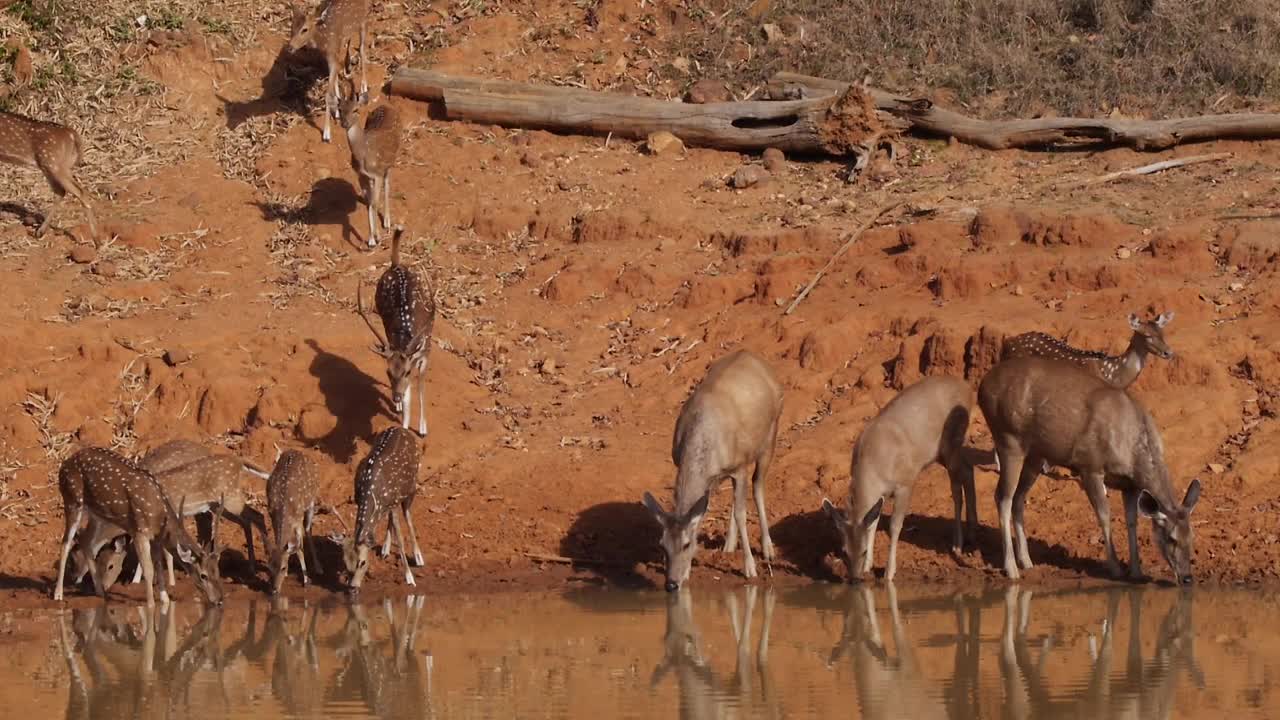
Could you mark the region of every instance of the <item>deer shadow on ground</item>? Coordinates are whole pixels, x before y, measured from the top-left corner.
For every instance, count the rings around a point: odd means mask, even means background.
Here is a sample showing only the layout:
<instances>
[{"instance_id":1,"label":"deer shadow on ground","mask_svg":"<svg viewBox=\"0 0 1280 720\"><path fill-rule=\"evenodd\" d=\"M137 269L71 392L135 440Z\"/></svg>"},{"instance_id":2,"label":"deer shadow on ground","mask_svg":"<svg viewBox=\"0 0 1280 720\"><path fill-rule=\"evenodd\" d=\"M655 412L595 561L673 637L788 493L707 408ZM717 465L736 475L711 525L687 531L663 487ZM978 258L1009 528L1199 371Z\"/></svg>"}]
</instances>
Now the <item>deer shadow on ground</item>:
<instances>
[{"instance_id":1,"label":"deer shadow on ground","mask_svg":"<svg viewBox=\"0 0 1280 720\"><path fill-rule=\"evenodd\" d=\"M773 524L770 533L780 558L793 565L797 572L816 580L837 581L842 580L833 570L827 559L832 552L839 558L841 550L840 541L834 526L828 516L821 509L792 514Z\"/></svg>"},{"instance_id":2,"label":"deer shadow on ground","mask_svg":"<svg viewBox=\"0 0 1280 720\"><path fill-rule=\"evenodd\" d=\"M335 226L339 228L344 242L357 249L366 251L367 247L362 237L357 243L355 230L351 222L351 214L358 209L362 196L347 179L329 177L319 180L313 185L305 205L293 206L277 202L257 201L252 202L260 211L265 221L308 225L313 228L325 226Z\"/></svg>"},{"instance_id":3,"label":"deer shadow on ground","mask_svg":"<svg viewBox=\"0 0 1280 720\"><path fill-rule=\"evenodd\" d=\"M645 566L654 565L660 568L662 560L659 549L660 531L651 513L639 501L629 502L606 502L595 505L580 512L561 541L559 551L561 555L583 562L573 564L575 569L587 573L601 582L618 587L638 589L652 589L658 586L639 571Z\"/></svg>"},{"instance_id":4,"label":"deer shadow on ground","mask_svg":"<svg viewBox=\"0 0 1280 720\"><path fill-rule=\"evenodd\" d=\"M371 437L373 433L373 420L379 414L391 410L379 382L345 358L326 351L313 339L306 339L306 343L316 352L308 371L317 379L326 407L335 420L334 428L313 444L340 464L347 464L355 456L358 439Z\"/></svg>"},{"instance_id":5,"label":"deer shadow on ground","mask_svg":"<svg viewBox=\"0 0 1280 720\"><path fill-rule=\"evenodd\" d=\"M36 209L13 202L8 201L0 202L0 214L14 215L20 224L29 229L34 230L38 228L45 220L46 214Z\"/></svg>"},{"instance_id":6,"label":"deer shadow on ground","mask_svg":"<svg viewBox=\"0 0 1280 720\"><path fill-rule=\"evenodd\" d=\"M0 573L0 591L17 590L32 590L52 593L55 580L54 575L47 578L32 578Z\"/></svg>"},{"instance_id":7,"label":"deer shadow on ground","mask_svg":"<svg viewBox=\"0 0 1280 720\"><path fill-rule=\"evenodd\" d=\"M223 103L227 129L234 130L252 118L286 112L307 118L310 124L316 125L309 108L308 97L313 86L322 78L327 78L327 71L322 53L310 48L291 53L286 45L282 45L272 65L262 79L260 97L245 101L233 101L218 95L218 99Z\"/></svg>"}]
</instances>

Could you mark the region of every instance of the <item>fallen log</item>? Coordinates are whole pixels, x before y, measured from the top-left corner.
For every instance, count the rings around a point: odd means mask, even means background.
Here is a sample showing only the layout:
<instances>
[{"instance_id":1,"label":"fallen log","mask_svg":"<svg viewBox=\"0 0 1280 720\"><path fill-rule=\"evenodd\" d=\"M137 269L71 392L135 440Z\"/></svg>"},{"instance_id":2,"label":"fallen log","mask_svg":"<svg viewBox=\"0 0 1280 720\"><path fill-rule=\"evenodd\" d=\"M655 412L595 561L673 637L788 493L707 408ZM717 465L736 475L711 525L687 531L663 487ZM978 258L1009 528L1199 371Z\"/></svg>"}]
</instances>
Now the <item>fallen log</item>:
<instances>
[{"instance_id":1,"label":"fallen log","mask_svg":"<svg viewBox=\"0 0 1280 720\"><path fill-rule=\"evenodd\" d=\"M391 94L442 103L448 119L523 128L536 128L642 139L656 131L669 131L687 144L732 150L760 151L772 147L796 153L849 154L861 155L875 148L886 130L879 120L871 99L860 87L847 87L839 92L824 92L818 97L785 101L758 101L692 104L571 88L453 76L428 70L400 67L390 81Z\"/></svg>"},{"instance_id":2,"label":"fallen log","mask_svg":"<svg viewBox=\"0 0 1280 720\"><path fill-rule=\"evenodd\" d=\"M878 110L890 113L908 122L913 129L946 137L954 137L957 141L987 149L998 150L1089 142L1127 146L1142 151L1162 150L1183 143L1222 139L1259 140L1280 138L1280 114L1268 113L1225 114L1161 120L1145 120L1098 118L1048 118L1001 120L985 120L971 117L935 105L927 99L913 99L870 87L865 89L873 99ZM809 95L819 97L837 95L849 87L850 83L781 71L773 76L772 83L803 86Z\"/></svg>"}]
</instances>

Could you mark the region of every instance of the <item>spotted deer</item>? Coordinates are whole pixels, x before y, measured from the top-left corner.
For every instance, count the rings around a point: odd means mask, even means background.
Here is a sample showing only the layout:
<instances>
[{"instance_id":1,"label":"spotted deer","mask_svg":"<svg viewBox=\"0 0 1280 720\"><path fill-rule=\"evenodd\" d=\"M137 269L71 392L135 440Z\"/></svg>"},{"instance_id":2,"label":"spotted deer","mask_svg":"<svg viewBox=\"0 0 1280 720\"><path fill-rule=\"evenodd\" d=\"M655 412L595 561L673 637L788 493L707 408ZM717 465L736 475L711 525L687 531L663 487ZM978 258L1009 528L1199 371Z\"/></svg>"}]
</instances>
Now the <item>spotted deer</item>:
<instances>
[{"instance_id":1,"label":"spotted deer","mask_svg":"<svg viewBox=\"0 0 1280 720\"><path fill-rule=\"evenodd\" d=\"M751 552L746 520L747 470L754 464L751 480L762 534L762 552L767 562L775 557L765 507L765 481L773 456L783 397L781 385L765 361L751 351L739 350L712 363L703 379L682 407L673 436L672 460L677 467L674 512L667 512L648 491L641 500L662 527L661 547L666 558L666 590L675 592L688 578L695 553L699 526L708 508L710 494L726 479L731 479L735 495L723 551L733 553L741 539L745 577L757 577L756 566Z\"/></svg>"},{"instance_id":2,"label":"spotted deer","mask_svg":"<svg viewBox=\"0 0 1280 720\"><path fill-rule=\"evenodd\" d=\"M75 178L73 170L83 159L83 145L80 135L72 128L55 123L37 120L13 113L0 111L0 161L21 166L39 169L44 175L54 193L61 198L69 194L84 207L90 227L91 236L96 240L98 236L96 219L88 194ZM49 211L37 229L36 238L42 236L52 221L53 213Z\"/></svg>"},{"instance_id":3,"label":"spotted deer","mask_svg":"<svg viewBox=\"0 0 1280 720\"><path fill-rule=\"evenodd\" d=\"M160 484L150 474L122 456L108 449L90 447L75 452L62 463L59 472L59 487L64 506L65 529L53 599L61 602L67 560L84 515L115 526L129 534L138 553L146 584L147 606L154 607L155 564L152 560L151 551L153 541L193 568L197 587L208 601L221 604L222 590L217 568L218 548L216 541L212 552L207 552L187 534L179 517ZM167 590L161 586L161 603L168 604ZM95 577L95 584L105 598L105 590ZM89 562L90 572L96 574L96 565Z\"/></svg>"},{"instance_id":4,"label":"spotted deer","mask_svg":"<svg viewBox=\"0 0 1280 720\"><path fill-rule=\"evenodd\" d=\"M1129 545L1130 577L1142 577L1137 538L1137 514L1151 518L1155 543L1180 583L1192 582L1193 532L1189 516L1200 496L1200 482L1193 479L1181 503L1177 502L1164 458L1160 434L1149 412L1124 390L1116 388L1070 361L1035 357L1023 357L1000 362L986 375L979 387L978 402L992 434L1001 469L996 495L1004 553L1004 569L1010 578L1019 579L1019 567L1032 568L1023 521L1025 500L1046 463L1070 468L1077 474L1101 525L1109 567L1116 576L1122 572L1112 543L1107 488L1119 489L1123 494ZM1016 560L1013 534L1017 535Z\"/></svg>"},{"instance_id":5,"label":"spotted deer","mask_svg":"<svg viewBox=\"0 0 1280 720\"><path fill-rule=\"evenodd\" d=\"M864 429L853 447L849 495L845 510L838 509L825 497L822 506L840 533L851 582L861 579L872 567L874 539L885 497L893 496L894 504L889 534L889 551L884 578L892 583L896 568L896 547L917 477L929 466L937 462L947 469L955 511L953 549L957 556L963 549L962 511L967 501L968 540L975 545L977 519L973 467L964 456L964 443L973 401L973 391L965 381L953 377L933 376L908 387L895 397Z\"/></svg>"},{"instance_id":6,"label":"spotted deer","mask_svg":"<svg viewBox=\"0 0 1280 720\"><path fill-rule=\"evenodd\" d=\"M269 547L272 594L280 594L288 569L288 561L295 554L298 558L303 586L309 584L308 571L303 545L311 555L315 574L322 577L324 572L312 538L312 522L317 511L327 511L341 519L340 515L319 502L320 478L319 467L308 454L292 449L281 453L267 482L267 504L275 539Z\"/></svg>"},{"instance_id":7,"label":"spotted deer","mask_svg":"<svg viewBox=\"0 0 1280 720\"><path fill-rule=\"evenodd\" d=\"M352 83L348 96L340 104L339 121L347 136L353 165L365 194L369 229L367 239L368 248L377 247L380 233L377 222L380 218L383 230L392 227L390 203L391 191L390 174L400 154L403 128L399 113L393 105L385 100L376 106L371 103L367 91L356 93Z\"/></svg>"},{"instance_id":8,"label":"spotted deer","mask_svg":"<svg viewBox=\"0 0 1280 720\"><path fill-rule=\"evenodd\" d=\"M416 495L420 455L416 436L404 428L393 426L376 435L369 453L361 462L356 471L354 492L357 508L354 534L343 547L344 564L351 575L348 593L356 595L368 570L368 554L374 540L375 524L387 514L397 540L406 584L416 585L405 550L405 544L397 512L402 514L413 545L414 565L421 567L424 561L412 521L410 507Z\"/></svg>"},{"instance_id":9,"label":"spotted deer","mask_svg":"<svg viewBox=\"0 0 1280 720\"><path fill-rule=\"evenodd\" d=\"M300 3L294 5L290 39L288 45L290 52L297 52L307 46L313 47L324 56L328 74L325 98L326 107L322 136L324 143L331 140L330 119L336 119L339 96L339 72L347 73L351 62L353 48L360 68L362 91L367 92L367 26L370 0L322 0L315 7L309 7Z\"/></svg>"},{"instance_id":10,"label":"spotted deer","mask_svg":"<svg viewBox=\"0 0 1280 720\"><path fill-rule=\"evenodd\" d=\"M1149 354L1169 361L1175 354L1163 338L1163 328L1174 318L1174 312L1160 313L1154 320L1142 320L1135 314L1129 315L1129 323L1133 332L1126 350L1120 355L1112 356L1102 352L1075 348L1063 341L1041 332L1027 332L1004 340L1001 356L1002 360L1031 356L1063 359L1080 365L1112 386L1123 389L1135 381L1143 369Z\"/></svg>"},{"instance_id":11,"label":"spotted deer","mask_svg":"<svg viewBox=\"0 0 1280 720\"><path fill-rule=\"evenodd\" d=\"M436 307L433 290L429 281L401 262L401 242L403 227L397 226L393 235L390 267L379 277L375 292L375 308L386 334L380 333L364 308L362 294L363 281L359 282L357 290L357 309L377 341L372 350L387 360L387 375L395 410L401 412L402 427L408 430L411 416L411 375L416 374L419 400L418 433L425 438L427 433L425 386Z\"/></svg>"}]
</instances>

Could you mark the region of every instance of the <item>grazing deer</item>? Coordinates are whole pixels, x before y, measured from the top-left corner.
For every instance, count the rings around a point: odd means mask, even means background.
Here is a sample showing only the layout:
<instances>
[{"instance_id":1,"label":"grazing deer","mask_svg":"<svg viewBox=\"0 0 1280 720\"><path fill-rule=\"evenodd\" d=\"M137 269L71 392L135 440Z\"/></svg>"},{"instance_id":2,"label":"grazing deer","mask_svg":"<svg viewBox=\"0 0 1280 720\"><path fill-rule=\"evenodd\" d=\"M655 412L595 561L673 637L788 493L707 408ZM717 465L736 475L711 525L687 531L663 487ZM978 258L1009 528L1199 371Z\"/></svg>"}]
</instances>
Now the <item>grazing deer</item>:
<instances>
[{"instance_id":1,"label":"grazing deer","mask_svg":"<svg viewBox=\"0 0 1280 720\"><path fill-rule=\"evenodd\" d=\"M688 578L696 548L698 528L708 508L710 494L726 477L732 480L734 499L724 551L732 554L741 535L745 577L754 578L757 574L750 546L746 520L747 468L753 464L752 484L762 537L762 552L767 562L775 558L765 507L765 481L773 456L783 396L782 387L764 360L756 354L741 349L714 362L682 408L673 435L672 459L677 467L674 512L666 512L649 492L643 494L643 502L662 527L661 547L666 557L666 590L675 592Z\"/></svg>"},{"instance_id":2,"label":"grazing deer","mask_svg":"<svg viewBox=\"0 0 1280 720\"><path fill-rule=\"evenodd\" d=\"M431 284L422 276L401 262L400 248L403 227L397 226L393 235L390 267L378 278L375 294L375 308L386 334L380 333L365 310L362 297L362 280L357 286L357 310L377 340L373 350L387 360L387 376L395 409L402 414L402 427L408 430L411 414L411 373L417 376L419 406L418 433L425 438L428 432L426 417L425 379L436 312L436 305Z\"/></svg>"},{"instance_id":3,"label":"grazing deer","mask_svg":"<svg viewBox=\"0 0 1280 720\"><path fill-rule=\"evenodd\" d=\"M59 124L37 120L13 113L0 111L0 160L11 164L39 169L45 176L55 194L60 198L70 193L85 209L93 239L98 239L96 219L86 191L77 182L73 173L75 166L83 160L83 145L80 135L73 129ZM42 236L52 221L53 214L51 210L37 229L36 238Z\"/></svg>"},{"instance_id":4,"label":"grazing deer","mask_svg":"<svg viewBox=\"0 0 1280 720\"><path fill-rule=\"evenodd\" d=\"M310 552L316 576L324 575L319 557L315 549L311 530L314 516L318 510L327 510L341 519L332 509L321 505L318 499L320 473L318 467L309 455L297 450L287 450L280 455L267 482L268 510L275 535L274 544L270 545L270 569L272 594L279 594L287 574L289 558L296 554L300 567L303 586L309 584L307 567L303 546Z\"/></svg>"},{"instance_id":5,"label":"grazing deer","mask_svg":"<svg viewBox=\"0 0 1280 720\"><path fill-rule=\"evenodd\" d=\"M206 458L212 454L209 449L202 445L193 441L182 439L175 439L162 444L149 451L138 460L138 465L154 475L160 474Z\"/></svg>"},{"instance_id":6,"label":"grazing deer","mask_svg":"<svg viewBox=\"0 0 1280 720\"><path fill-rule=\"evenodd\" d=\"M156 539L163 549L177 555L182 562L191 566L197 575L196 586L211 603L221 603L222 591L217 569L218 547L215 540L213 552L208 553L188 536L179 517L156 479L124 457L104 448L87 448L75 452L62 463L59 472L59 487L63 501L66 526L53 598L61 602L67 560L84 514L119 528L131 536L146 580L147 606L154 607L155 564L151 555L151 542ZM167 590L161 587L161 603L168 603ZM95 576L94 581L105 598L105 590ZM89 561L90 572L96 575L96 565Z\"/></svg>"},{"instance_id":7,"label":"grazing deer","mask_svg":"<svg viewBox=\"0 0 1280 720\"><path fill-rule=\"evenodd\" d=\"M368 248L376 247L379 237L377 219L381 220L383 229L391 228L390 183L390 172L395 165L400 152L403 130L399 113L391 103L386 101L373 107L366 91L357 94L351 84L348 97L340 104L339 118L341 126L346 131L352 158L352 166L358 176L365 195L369 227L367 242Z\"/></svg>"},{"instance_id":8,"label":"grazing deer","mask_svg":"<svg viewBox=\"0 0 1280 720\"><path fill-rule=\"evenodd\" d=\"M357 510L354 534L346 543L343 550L344 563L351 576L349 592L357 595L368 568L368 552L373 543L376 523L387 513L397 541L406 584L416 585L405 551L406 547L396 511L401 511L413 544L414 565L421 567L424 561L412 521L410 507L416 494L420 455L415 435L401 427L393 426L376 435L369 453L358 466L355 477L355 495Z\"/></svg>"},{"instance_id":9,"label":"grazing deer","mask_svg":"<svg viewBox=\"0 0 1280 720\"><path fill-rule=\"evenodd\" d=\"M296 52L309 45L324 55L328 74L325 114L322 136L324 143L331 140L330 121L336 118L339 99L339 70L346 72L350 64L354 44L361 75L362 91L367 92L366 64L367 22L369 11L369 0L323 0L313 8L300 4L294 5L290 39L288 45L290 52Z\"/></svg>"},{"instance_id":10,"label":"grazing deer","mask_svg":"<svg viewBox=\"0 0 1280 720\"><path fill-rule=\"evenodd\" d=\"M1023 521L1025 501L1045 462L1069 468L1076 472L1101 525L1110 570L1117 576L1121 571L1112 542L1107 487L1119 489L1123 493L1129 544L1131 577L1142 577L1137 539L1138 512L1152 519L1155 542L1180 583L1192 582L1193 533L1189 516L1200 496L1200 482L1193 479L1180 505L1175 498L1165 461L1160 433L1147 410L1123 390L1114 387L1069 361L1031 357L1001 361L986 376L979 387L979 404L991 430L1001 469L996 495L1003 542L1005 571L1012 580L1019 577L1019 563L1024 570L1031 567ZM1017 562L1010 526L1017 534Z\"/></svg>"},{"instance_id":11,"label":"grazing deer","mask_svg":"<svg viewBox=\"0 0 1280 720\"><path fill-rule=\"evenodd\" d=\"M927 378L903 390L864 429L853 447L849 496L845 512L824 498L822 506L834 522L842 540L851 581L860 580L872 567L874 537L885 497L894 496L894 506L890 529L890 542L884 580L892 582L896 569L896 547L916 478L930 465L936 462L947 468L955 511L953 550L957 555L963 550L962 511L964 504L968 504L968 538L971 546L975 544L977 521L973 468L962 452L973 401L973 391L966 382L952 377L935 376Z\"/></svg>"},{"instance_id":12,"label":"grazing deer","mask_svg":"<svg viewBox=\"0 0 1280 720\"><path fill-rule=\"evenodd\" d=\"M1004 340L1001 355L1002 360L1024 357L1041 357L1067 360L1083 367L1114 387L1125 389L1134 382L1144 368L1148 353L1169 361L1175 355L1164 339L1163 329L1175 316L1171 311L1159 315L1152 321L1141 320L1136 314L1129 315L1129 324L1133 331L1128 347L1122 355L1114 356L1101 352L1078 349L1061 340L1041 332L1028 332Z\"/></svg>"}]
</instances>

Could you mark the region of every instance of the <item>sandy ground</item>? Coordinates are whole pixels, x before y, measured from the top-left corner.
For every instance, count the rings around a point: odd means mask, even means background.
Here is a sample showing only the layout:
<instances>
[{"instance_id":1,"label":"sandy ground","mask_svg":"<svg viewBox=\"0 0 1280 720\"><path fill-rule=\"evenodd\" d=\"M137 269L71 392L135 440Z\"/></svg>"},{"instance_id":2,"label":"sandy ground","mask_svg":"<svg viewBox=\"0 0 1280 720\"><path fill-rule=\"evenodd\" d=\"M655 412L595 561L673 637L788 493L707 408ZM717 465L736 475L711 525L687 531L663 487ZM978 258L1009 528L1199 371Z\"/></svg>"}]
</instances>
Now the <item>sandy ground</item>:
<instances>
[{"instance_id":1,"label":"sandy ground","mask_svg":"<svg viewBox=\"0 0 1280 720\"><path fill-rule=\"evenodd\" d=\"M1152 361L1132 389L1158 420L1177 494L1196 476L1206 487L1195 517L1197 577L1203 582L1275 582L1279 576L1280 346L1277 222L1223 215L1266 212L1280 174L1277 145L1225 141L1152 155L1120 149L1071 153L987 152L935 140L905 138L899 165L852 185L843 181L843 163L792 159L765 184L734 191L723 180L754 157L701 149L655 158L634 142L474 126L431 119L426 104L394 99L410 125L393 182L393 211L408 230L407 256L433 280L440 304L429 378L429 432L414 515L428 563L417 572L419 590L438 591L560 587L567 582L647 584L661 577L655 525L638 501L644 490L671 497L670 435L679 406L712 360L735 348L748 347L768 358L786 387L783 421L768 490L770 522L781 553L773 580L798 583L843 572L819 501L845 493L850 447L861 427L905 384L928 374L955 374L978 384L1005 335L1038 328L1091 348L1120 352L1128 340L1128 313L1176 312L1165 334L1177 358ZM47 603L62 523L57 461L79 445L112 444L133 453L179 436L227 446L259 465L270 465L278 447L308 447L325 465L327 496L350 521L352 473L374 433L393 422L383 364L354 308L357 279L372 283L388 261L388 249L364 250L365 221L344 137L324 145L315 122L276 98L285 26L263 33L253 51L214 60L196 32L187 45L151 49L146 68L191 122L147 128L158 137L184 137L190 157L98 196L100 218L114 238L82 263L69 258L87 235L69 204L60 216L66 229L36 241L11 213L0 230L7 313L0 335L0 491L0 585L9 602ZM979 415L970 429L980 500L981 552L957 559L949 553L950 499L943 471L934 467L918 484L899 554L900 578L962 584L999 582L989 436ZM610 54L627 42L627 20L615 16L597 36L574 38L531 56L514 51L525 17L501 13L468 19L452 46L434 56L440 70L520 79L549 76L591 47ZM1027 515L1036 582L1068 583L1105 574L1096 524L1084 495L1072 482L1044 479L1033 492ZM694 582L737 581L741 560L720 553L729 499L727 487L714 496ZM1171 157L1218 151L1234 157L1126 182L1071 189L1057 185ZM790 316L782 311L860 222L886 202L906 203L859 240ZM262 591L266 572L249 573L238 537L227 530L223 570L237 593ZM322 541L328 574L314 594L338 587L339 548ZM398 571L379 563L370 592L398 591ZM1142 527L1145 568L1160 579L1169 575ZM377 45L375 73L407 50L388 40ZM536 561L530 554L577 557L578 567ZM573 9L563 2L539 17L549 24ZM226 140L257 132L251 153ZM1123 513L1113 497L1114 533L1123 538ZM336 532L332 518L320 518L319 533ZM588 73L617 72L608 61ZM42 187L29 202L50 202ZM401 21L386 10L381 27Z\"/></svg>"}]
</instances>

